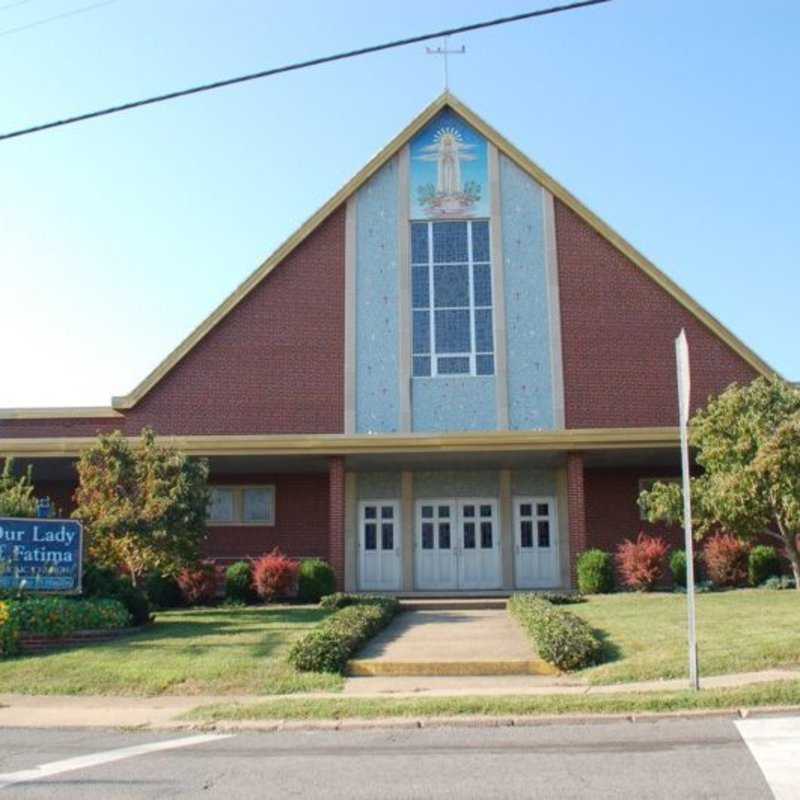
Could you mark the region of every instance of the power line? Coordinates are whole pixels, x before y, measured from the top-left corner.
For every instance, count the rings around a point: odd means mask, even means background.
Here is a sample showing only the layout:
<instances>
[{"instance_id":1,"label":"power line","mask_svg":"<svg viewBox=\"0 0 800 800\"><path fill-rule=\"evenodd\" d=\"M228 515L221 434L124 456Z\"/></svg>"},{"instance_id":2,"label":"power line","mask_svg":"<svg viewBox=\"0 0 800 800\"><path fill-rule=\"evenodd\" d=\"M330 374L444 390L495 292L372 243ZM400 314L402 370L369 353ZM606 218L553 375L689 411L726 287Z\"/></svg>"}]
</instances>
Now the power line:
<instances>
[{"instance_id":1,"label":"power line","mask_svg":"<svg viewBox=\"0 0 800 800\"><path fill-rule=\"evenodd\" d=\"M177 98L200 93L236 84L332 62L348 59L367 54L409 45L429 40L468 32L609 2L611 0L582 0L582 1L514 15L402 39L308 60L218 81L122 104L91 112L26 128L0 135L0 140L9 139L116 113Z\"/></svg>"},{"instance_id":2,"label":"power line","mask_svg":"<svg viewBox=\"0 0 800 800\"><path fill-rule=\"evenodd\" d=\"M29 23L0 31L0 36L4 36L46 24L50 22L70 17L96 9L118 1L116 0L102 0L102 1L67 11ZM22 4L18 2L14 5Z\"/></svg>"},{"instance_id":3,"label":"power line","mask_svg":"<svg viewBox=\"0 0 800 800\"><path fill-rule=\"evenodd\" d=\"M15 2L6 3L0 7L0 11L6 10L12 8L31 2L31 0L15 0Z\"/></svg>"}]
</instances>

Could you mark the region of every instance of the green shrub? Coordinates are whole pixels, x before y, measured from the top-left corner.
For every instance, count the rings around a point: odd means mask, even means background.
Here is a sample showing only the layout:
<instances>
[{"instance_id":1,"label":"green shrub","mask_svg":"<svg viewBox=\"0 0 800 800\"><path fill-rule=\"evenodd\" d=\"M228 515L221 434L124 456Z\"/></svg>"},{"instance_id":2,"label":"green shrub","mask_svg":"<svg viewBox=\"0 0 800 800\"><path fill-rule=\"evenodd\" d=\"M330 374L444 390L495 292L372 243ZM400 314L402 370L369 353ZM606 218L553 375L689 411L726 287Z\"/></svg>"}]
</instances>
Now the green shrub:
<instances>
[{"instance_id":1,"label":"green shrub","mask_svg":"<svg viewBox=\"0 0 800 800\"><path fill-rule=\"evenodd\" d=\"M526 631L532 640L540 657L562 670L575 670L594 664L599 659L601 644L589 625L580 617L556 607L549 602L531 593L514 594L509 600L508 609Z\"/></svg>"},{"instance_id":2,"label":"green shrub","mask_svg":"<svg viewBox=\"0 0 800 800\"><path fill-rule=\"evenodd\" d=\"M762 545L756 545L750 552L748 558L748 581L751 586L755 587L760 585L770 578L779 576L781 571L781 566L778 554L774 547Z\"/></svg>"},{"instance_id":3,"label":"green shrub","mask_svg":"<svg viewBox=\"0 0 800 800\"><path fill-rule=\"evenodd\" d=\"M157 609L167 609L179 607L183 604L183 599L181 591L177 581L173 576L167 576L154 572L149 575L146 580L144 586L144 591L152 606Z\"/></svg>"},{"instance_id":4,"label":"green shrub","mask_svg":"<svg viewBox=\"0 0 800 800\"><path fill-rule=\"evenodd\" d=\"M253 585L253 571L251 561L240 561L228 566L225 575L225 601L234 604L247 604L255 602L256 594Z\"/></svg>"},{"instance_id":5,"label":"green shrub","mask_svg":"<svg viewBox=\"0 0 800 800\"><path fill-rule=\"evenodd\" d=\"M298 598L301 602L318 603L323 597L332 593L335 589L335 576L333 568L326 562L320 559L311 559L300 562L298 572Z\"/></svg>"},{"instance_id":6,"label":"green shrub","mask_svg":"<svg viewBox=\"0 0 800 800\"><path fill-rule=\"evenodd\" d=\"M131 616L134 625L146 624L152 620L150 603L145 593L141 588L133 586L129 578L117 576L113 570L86 563L83 574L83 595L88 598L104 598L117 600L123 604Z\"/></svg>"},{"instance_id":7,"label":"green shrub","mask_svg":"<svg viewBox=\"0 0 800 800\"><path fill-rule=\"evenodd\" d=\"M586 598L579 593L573 592L541 591L536 591L529 593L538 598L548 602L553 605L562 605L577 604L586 602Z\"/></svg>"},{"instance_id":8,"label":"green shrub","mask_svg":"<svg viewBox=\"0 0 800 800\"><path fill-rule=\"evenodd\" d=\"M687 565L686 552L682 549L675 549L670 556L669 562L674 584L677 586L685 588L687 584Z\"/></svg>"},{"instance_id":9,"label":"green shrub","mask_svg":"<svg viewBox=\"0 0 800 800\"><path fill-rule=\"evenodd\" d=\"M10 656L16 654L19 648L19 627L18 620L12 612L9 602L5 601L0 601L0 658Z\"/></svg>"},{"instance_id":10,"label":"green shrub","mask_svg":"<svg viewBox=\"0 0 800 800\"><path fill-rule=\"evenodd\" d=\"M368 601L362 598L354 604L341 608L310 632L295 642L290 649L288 656L289 663L300 671L329 672L343 672L349 659L365 642L388 624L399 610L399 602L393 598L375 598Z\"/></svg>"},{"instance_id":11,"label":"green shrub","mask_svg":"<svg viewBox=\"0 0 800 800\"><path fill-rule=\"evenodd\" d=\"M597 594L614 592L614 569L613 558L611 554L598 549L593 549L584 552L578 557L577 566L578 589L581 594Z\"/></svg>"},{"instance_id":12,"label":"green shrub","mask_svg":"<svg viewBox=\"0 0 800 800\"><path fill-rule=\"evenodd\" d=\"M337 610L351 605L378 604L386 602L392 604L396 602L394 598L387 597L380 595L337 592L322 597L320 601L320 607L326 610Z\"/></svg>"}]
</instances>

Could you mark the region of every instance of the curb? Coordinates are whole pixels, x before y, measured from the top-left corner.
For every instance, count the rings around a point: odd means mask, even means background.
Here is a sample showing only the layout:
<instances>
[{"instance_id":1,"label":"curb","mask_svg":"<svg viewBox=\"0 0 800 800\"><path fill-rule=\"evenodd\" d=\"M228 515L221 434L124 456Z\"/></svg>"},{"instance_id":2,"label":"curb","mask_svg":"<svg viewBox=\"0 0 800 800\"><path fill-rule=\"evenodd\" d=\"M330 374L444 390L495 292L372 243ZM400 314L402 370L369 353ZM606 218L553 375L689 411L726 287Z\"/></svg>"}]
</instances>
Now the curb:
<instances>
[{"instance_id":1,"label":"curb","mask_svg":"<svg viewBox=\"0 0 800 800\"><path fill-rule=\"evenodd\" d=\"M274 733L288 731L406 730L442 728L477 728L536 727L559 725L600 725L620 722L639 723L649 723L668 720L707 718L730 719L735 720L800 712L800 705L786 706L772 706L703 710L689 710L670 712L645 712L638 714L621 713L615 714L581 714L516 716L512 715L496 716L467 715L412 718L392 717L377 719L352 718L337 720L289 720L225 721L205 723L191 722L165 723L149 726L149 730L165 730Z\"/></svg>"}]
</instances>

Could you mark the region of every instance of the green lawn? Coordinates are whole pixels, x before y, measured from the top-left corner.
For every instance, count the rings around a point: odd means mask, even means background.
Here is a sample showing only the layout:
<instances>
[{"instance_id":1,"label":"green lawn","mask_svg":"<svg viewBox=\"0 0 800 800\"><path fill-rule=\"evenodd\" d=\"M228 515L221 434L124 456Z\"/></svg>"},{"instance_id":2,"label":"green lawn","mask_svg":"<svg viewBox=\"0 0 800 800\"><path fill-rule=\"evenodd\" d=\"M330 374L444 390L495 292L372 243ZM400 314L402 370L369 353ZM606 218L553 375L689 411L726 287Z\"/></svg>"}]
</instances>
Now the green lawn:
<instances>
[{"instance_id":1,"label":"green lawn","mask_svg":"<svg viewBox=\"0 0 800 800\"><path fill-rule=\"evenodd\" d=\"M576 714L638 714L643 713L752 708L763 706L797 707L800 702L800 681L786 681L732 689L643 694L518 696L387 698L276 698L257 703L216 705L197 708L186 714L183 719L204 722L260 720L370 719L395 717L402 718L472 715L494 715L527 716Z\"/></svg>"},{"instance_id":2,"label":"green lawn","mask_svg":"<svg viewBox=\"0 0 800 800\"><path fill-rule=\"evenodd\" d=\"M587 620L603 637L605 663L576 674L595 684L682 677L687 675L687 631L686 596L679 594L615 594L603 596L592 596L587 603L570 606L570 610ZM800 593L793 591L739 590L697 595L697 623L700 675L709 675L761 670L777 666L800 666Z\"/></svg>"},{"instance_id":3,"label":"green lawn","mask_svg":"<svg viewBox=\"0 0 800 800\"><path fill-rule=\"evenodd\" d=\"M267 694L322 690L337 690L342 685L340 676L298 673L286 663L285 656L290 642L327 616L325 612L313 607L274 607L264 608L223 608L159 613L154 624L142 632L109 644L98 645L47 654L0 660L0 684L2 691L35 694L99 694L140 695L179 694L183 695L248 693Z\"/></svg>"}]
</instances>

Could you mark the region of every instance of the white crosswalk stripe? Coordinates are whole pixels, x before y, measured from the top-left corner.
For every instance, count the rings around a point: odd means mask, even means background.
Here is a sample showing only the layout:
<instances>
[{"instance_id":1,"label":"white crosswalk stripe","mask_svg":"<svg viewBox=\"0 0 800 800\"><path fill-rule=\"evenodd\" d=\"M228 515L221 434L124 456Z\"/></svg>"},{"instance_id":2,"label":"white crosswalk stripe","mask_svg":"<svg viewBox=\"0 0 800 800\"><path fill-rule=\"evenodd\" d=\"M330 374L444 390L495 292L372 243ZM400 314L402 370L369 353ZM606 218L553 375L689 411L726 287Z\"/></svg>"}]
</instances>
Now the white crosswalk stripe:
<instances>
[{"instance_id":1,"label":"white crosswalk stripe","mask_svg":"<svg viewBox=\"0 0 800 800\"><path fill-rule=\"evenodd\" d=\"M765 777L776 800L800 800L800 716L792 717L773 717L741 720L735 723L742 737Z\"/></svg>"}]
</instances>

